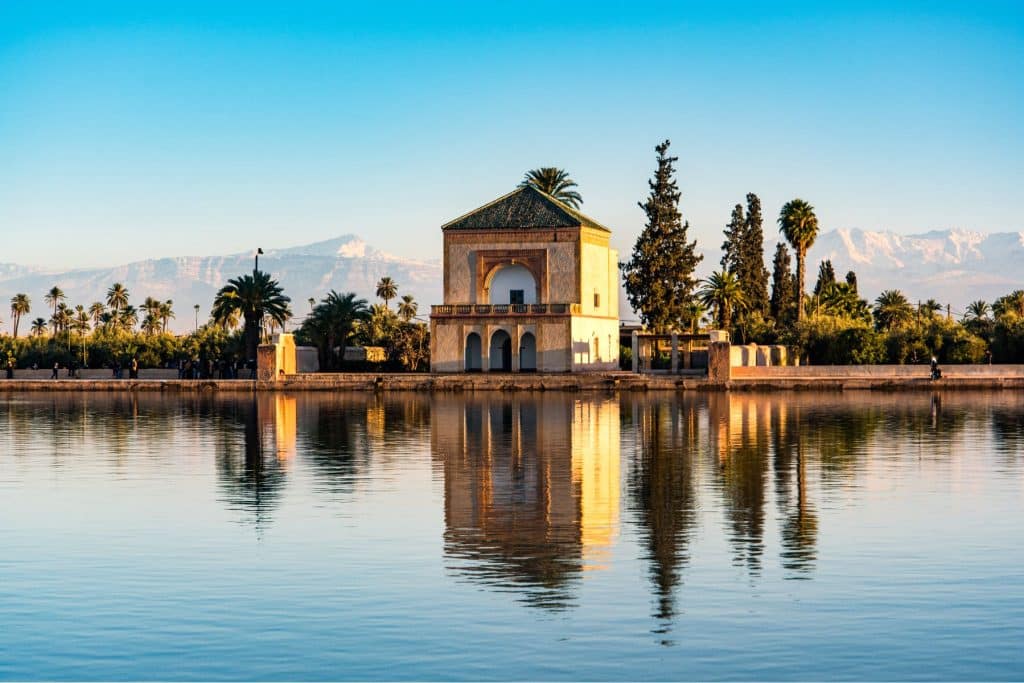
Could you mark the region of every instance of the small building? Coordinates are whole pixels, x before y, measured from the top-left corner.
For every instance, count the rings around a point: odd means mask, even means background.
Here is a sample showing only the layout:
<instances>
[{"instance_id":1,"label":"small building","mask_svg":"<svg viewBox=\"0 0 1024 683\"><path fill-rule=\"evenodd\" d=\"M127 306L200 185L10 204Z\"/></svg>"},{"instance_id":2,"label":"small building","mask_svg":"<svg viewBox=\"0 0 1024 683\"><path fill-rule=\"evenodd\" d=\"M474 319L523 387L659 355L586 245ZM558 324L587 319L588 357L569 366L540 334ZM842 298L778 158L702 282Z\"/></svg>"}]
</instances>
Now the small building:
<instances>
[{"instance_id":1,"label":"small building","mask_svg":"<svg viewBox=\"0 0 1024 683\"><path fill-rule=\"evenodd\" d=\"M619 280L617 252L609 247L610 229L529 185L518 189L443 225L444 303L431 309L431 368L433 372L561 372L617 369L619 352Z\"/></svg>"}]
</instances>

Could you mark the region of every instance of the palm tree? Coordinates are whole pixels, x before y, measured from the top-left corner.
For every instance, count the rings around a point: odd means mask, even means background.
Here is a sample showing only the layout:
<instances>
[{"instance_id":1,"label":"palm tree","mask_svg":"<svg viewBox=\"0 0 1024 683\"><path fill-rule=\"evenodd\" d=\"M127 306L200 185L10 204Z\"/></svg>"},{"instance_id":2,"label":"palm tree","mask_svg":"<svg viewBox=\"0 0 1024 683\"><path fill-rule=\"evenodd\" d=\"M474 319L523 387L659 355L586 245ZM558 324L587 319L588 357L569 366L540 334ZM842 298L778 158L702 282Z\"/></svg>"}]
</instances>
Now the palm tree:
<instances>
[{"instance_id":1,"label":"palm tree","mask_svg":"<svg viewBox=\"0 0 1024 683\"><path fill-rule=\"evenodd\" d=\"M222 323L230 318L233 312L240 312L244 320L247 358L253 361L256 357L260 332L266 315L281 325L292 315L289 306L290 298L284 295L279 283L264 271L255 271L250 275L244 275L229 280L227 284L219 290L215 298L212 313L214 320Z\"/></svg>"},{"instance_id":2,"label":"palm tree","mask_svg":"<svg viewBox=\"0 0 1024 683\"><path fill-rule=\"evenodd\" d=\"M20 293L11 298L11 308L13 331L14 338L17 338L19 325L21 317L30 312L30 299L26 294Z\"/></svg>"},{"instance_id":3,"label":"palm tree","mask_svg":"<svg viewBox=\"0 0 1024 683\"><path fill-rule=\"evenodd\" d=\"M133 306L129 305L125 305L123 309L115 313L115 321L118 326L126 330L131 330L138 324L139 318L137 309Z\"/></svg>"},{"instance_id":4,"label":"palm tree","mask_svg":"<svg viewBox=\"0 0 1024 683\"><path fill-rule=\"evenodd\" d=\"M913 309L903 293L898 290L885 290L875 300L874 312L876 327L880 330L890 330L895 327L910 322L913 317Z\"/></svg>"},{"instance_id":5,"label":"palm tree","mask_svg":"<svg viewBox=\"0 0 1024 683\"><path fill-rule=\"evenodd\" d=\"M147 336L151 336L160 331L161 327L160 319L154 313L146 313L142 322L142 329Z\"/></svg>"},{"instance_id":6,"label":"palm tree","mask_svg":"<svg viewBox=\"0 0 1024 683\"><path fill-rule=\"evenodd\" d=\"M385 307L388 307L389 301L397 296L398 287L394 282L391 277L386 276L381 278L377 285L376 292L376 296L384 300L385 304Z\"/></svg>"},{"instance_id":7,"label":"palm tree","mask_svg":"<svg viewBox=\"0 0 1024 683\"><path fill-rule=\"evenodd\" d=\"M43 317L38 317L32 321L30 330L33 336L39 337L45 334L47 330L47 322Z\"/></svg>"},{"instance_id":8,"label":"palm tree","mask_svg":"<svg viewBox=\"0 0 1024 683\"><path fill-rule=\"evenodd\" d=\"M53 325L55 334L68 329L72 320L72 316L71 311L65 303L60 303L57 307L56 311L51 321Z\"/></svg>"},{"instance_id":9,"label":"palm tree","mask_svg":"<svg viewBox=\"0 0 1024 683\"><path fill-rule=\"evenodd\" d=\"M118 315L120 311L128 306L129 292L122 283L115 283L107 290L107 305L113 310L115 320L119 319Z\"/></svg>"},{"instance_id":10,"label":"palm tree","mask_svg":"<svg viewBox=\"0 0 1024 683\"><path fill-rule=\"evenodd\" d=\"M47 293L44 298L44 300L53 310L53 315L56 316L57 312L57 308L60 303L66 299L64 292L57 286L53 286Z\"/></svg>"},{"instance_id":11,"label":"palm tree","mask_svg":"<svg viewBox=\"0 0 1024 683\"><path fill-rule=\"evenodd\" d=\"M988 303L983 300L976 300L967 305L965 318L969 320L986 320L991 309Z\"/></svg>"},{"instance_id":12,"label":"palm tree","mask_svg":"<svg viewBox=\"0 0 1024 683\"><path fill-rule=\"evenodd\" d=\"M175 318L175 314L173 310L173 300L168 299L159 306L157 314L162 323L162 332L166 333L169 320Z\"/></svg>"},{"instance_id":13,"label":"palm tree","mask_svg":"<svg viewBox=\"0 0 1024 683\"><path fill-rule=\"evenodd\" d=\"M140 308L145 313L156 317L162 302L150 296L147 296Z\"/></svg>"},{"instance_id":14,"label":"palm tree","mask_svg":"<svg viewBox=\"0 0 1024 683\"><path fill-rule=\"evenodd\" d=\"M83 335L89 331L89 327L90 317L83 305L76 305L75 309L75 313L72 320L72 325L77 332Z\"/></svg>"},{"instance_id":15,"label":"palm tree","mask_svg":"<svg viewBox=\"0 0 1024 683\"><path fill-rule=\"evenodd\" d=\"M1018 316L1024 316L1024 290L1016 290L1009 294L998 298L993 304L992 308L997 317L1002 317L1010 314L1014 314Z\"/></svg>"},{"instance_id":16,"label":"palm tree","mask_svg":"<svg viewBox=\"0 0 1024 683\"><path fill-rule=\"evenodd\" d=\"M406 323L416 316L418 309L418 305L414 300L413 295L402 295L401 301L398 305L398 316Z\"/></svg>"},{"instance_id":17,"label":"palm tree","mask_svg":"<svg viewBox=\"0 0 1024 683\"><path fill-rule=\"evenodd\" d=\"M90 304L88 311L91 318L94 328L98 327L102 321L103 314L106 312L106 306L101 302L97 301Z\"/></svg>"},{"instance_id":18,"label":"palm tree","mask_svg":"<svg viewBox=\"0 0 1024 683\"><path fill-rule=\"evenodd\" d=\"M578 209L583 202L580 194L572 188L577 187L577 183L570 178L567 171L554 167L543 167L526 172L519 186L524 187L532 186L574 209Z\"/></svg>"},{"instance_id":19,"label":"palm tree","mask_svg":"<svg viewBox=\"0 0 1024 683\"><path fill-rule=\"evenodd\" d=\"M811 205L805 201L797 198L788 202L782 207L778 221L781 233L793 248L796 254L797 266L797 290L796 294L797 322L802 321L804 314L803 300L805 283L805 267L806 253L813 244L817 236L819 227L817 218Z\"/></svg>"},{"instance_id":20,"label":"palm tree","mask_svg":"<svg viewBox=\"0 0 1024 683\"><path fill-rule=\"evenodd\" d=\"M733 312L743 310L747 303L740 283L736 277L729 271L714 272L706 281L699 293L699 300L708 308L714 307L716 314L716 321L720 329L728 330L730 326Z\"/></svg>"},{"instance_id":21,"label":"palm tree","mask_svg":"<svg viewBox=\"0 0 1024 683\"><path fill-rule=\"evenodd\" d=\"M312 311L316 303L316 301L314 297L308 297L310 298L306 301L309 303L310 309Z\"/></svg>"},{"instance_id":22,"label":"palm tree","mask_svg":"<svg viewBox=\"0 0 1024 683\"><path fill-rule=\"evenodd\" d=\"M693 300L688 303L685 308L686 319L689 325L690 334L696 334L700 324L700 320L707 310L699 300Z\"/></svg>"},{"instance_id":23,"label":"palm tree","mask_svg":"<svg viewBox=\"0 0 1024 683\"><path fill-rule=\"evenodd\" d=\"M359 324L369 320L370 312L365 299L357 299L354 293L340 294L332 289L313 310L303 323L301 329L318 347L322 368L337 368L339 355L335 353L335 348L340 346L341 352L340 357L343 357L344 347Z\"/></svg>"},{"instance_id":24,"label":"palm tree","mask_svg":"<svg viewBox=\"0 0 1024 683\"><path fill-rule=\"evenodd\" d=\"M919 314L926 319L933 319L937 313L943 309L942 305L934 299L929 299L919 306Z\"/></svg>"}]
</instances>

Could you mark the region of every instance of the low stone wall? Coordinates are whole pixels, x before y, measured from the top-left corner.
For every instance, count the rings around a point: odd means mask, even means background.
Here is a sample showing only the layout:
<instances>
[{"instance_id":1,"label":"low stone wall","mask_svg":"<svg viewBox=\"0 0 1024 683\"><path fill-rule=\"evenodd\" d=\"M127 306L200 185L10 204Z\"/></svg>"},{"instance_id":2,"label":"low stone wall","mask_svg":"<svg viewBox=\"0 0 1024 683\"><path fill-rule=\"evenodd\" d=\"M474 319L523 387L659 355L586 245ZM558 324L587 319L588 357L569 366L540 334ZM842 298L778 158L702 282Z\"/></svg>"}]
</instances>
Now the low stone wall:
<instances>
[{"instance_id":1,"label":"low stone wall","mask_svg":"<svg viewBox=\"0 0 1024 683\"><path fill-rule=\"evenodd\" d=\"M796 380L800 381L838 379L865 379L874 380L929 379L931 367L927 364L911 365L787 366L778 366L732 367L730 372L732 381L755 380ZM1024 365L941 365L940 368L944 379L983 379L1024 378Z\"/></svg>"},{"instance_id":2,"label":"low stone wall","mask_svg":"<svg viewBox=\"0 0 1024 683\"><path fill-rule=\"evenodd\" d=\"M543 391L591 392L646 391L786 391L911 390L936 391L969 389L986 390L1003 389L1024 390L1024 366L995 366L987 373L977 370L959 375L946 373L943 380L931 382L919 366L854 366L858 369L844 374L841 368L829 367L830 374L815 372L810 368L732 368L753 376L724 381L702 378L638 374L628 372L532 374L482 373L478 374L374 373L343 373L297 374L273 381L145 379L135 380L89 379L32 379L0 380L0 394L41 391L202 393L206 392L251 393L267 391L306 392L397 391L446 392L508 391L538 392ZM899 369L887 375L887 367ZM963 366L977 368L990 366Z\"/></svg>"},{"instance_id":3,"label":"low stone wall","mask_svg":"<svg viewBox=\"0 0 1024 683\"><path fill-rule=\"evenodd\" d=\"M166 380L179 378L177 369L148 368L139 370L139 379L156 380ZM29 369L15 369L14 374L14 380L50 380L53 368L33 370ZM80 380L113 380L112 369L79 369L76 376ZM68 372L66 368L60 368L58 375L59 380L73 380L68 377ZM122 373L123 380L127 380L129 372L127 368L123 368ZM6 378L5 370L0 369L0 382Z\"/></svg>"}]
</instances>

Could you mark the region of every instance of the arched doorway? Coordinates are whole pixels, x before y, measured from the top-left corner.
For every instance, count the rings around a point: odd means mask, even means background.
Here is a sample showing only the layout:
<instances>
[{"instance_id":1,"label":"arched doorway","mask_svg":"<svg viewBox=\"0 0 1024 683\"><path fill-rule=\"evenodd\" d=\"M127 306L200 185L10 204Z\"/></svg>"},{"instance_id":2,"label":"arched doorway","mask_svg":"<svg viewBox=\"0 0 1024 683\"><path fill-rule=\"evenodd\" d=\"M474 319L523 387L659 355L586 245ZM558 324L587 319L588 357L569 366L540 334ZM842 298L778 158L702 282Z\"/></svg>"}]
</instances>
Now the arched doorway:
<instances>
[{"instance_id":1,"label":"arched doorway","mask_svg":"<svg viewBox=\"0 0 1024 683\"><path fill-rule=\"evenodd\" d=\"M465 350L465 370L468 372L478 372L482 371L482 343L480 335L474 332L470 332L466 339Z\"/></svg>"},{"instance_id":2,"label":"arched doorway","mask_svg":"<svg viewBox=\"0 0 1024 683\"><path fill-rule=\"evenodd\" d=\"M512 344L510 335L503 330L498 330L491 337L489 359L490 357L489 369L493 371L499 371L510 372L512 368Z\"/></svg>"},{"instance_id":3,"label":"arched doorway","mask_svg":"<svg viewBox=\"0 0 1024 683\"><path fill-rule=\"evenodd\" d=\"M536 359L536 341L534 336L531 332L526 332L521 336L520 345L520 371L525 372L533 372L537 370Z\"/></svg>"},{"instance_id":4,"label":"arched doorway","mask_svg":"<svg viewBox=\"0 0 1024 683\"><path fill-rule=\"evenodd\" d=\"M488 303L493 304L533 304L538 303L537 283L531 271L522 265L514 264L502 266L493 272L488 283Z\"/></svg>"}]
</instances>

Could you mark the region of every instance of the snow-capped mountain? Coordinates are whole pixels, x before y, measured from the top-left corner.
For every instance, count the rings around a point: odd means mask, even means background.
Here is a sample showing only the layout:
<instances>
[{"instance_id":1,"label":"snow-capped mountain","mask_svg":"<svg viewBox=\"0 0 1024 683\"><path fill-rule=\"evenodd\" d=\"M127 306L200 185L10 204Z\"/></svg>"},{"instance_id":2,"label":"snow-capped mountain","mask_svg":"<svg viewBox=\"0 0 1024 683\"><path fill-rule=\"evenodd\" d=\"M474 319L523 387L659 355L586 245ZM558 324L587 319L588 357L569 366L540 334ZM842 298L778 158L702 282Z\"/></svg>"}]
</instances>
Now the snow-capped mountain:
<instances>
[{"instance_id":1,"label":"snow-capped mountain","mask_svg":"<svg viewBox=\"0 0 1024 683\"><path fill-rule=\"evenodd\" d=\"M981 299L990 301L1013 290L1024 288L1024 232L1006 233L985 233L962 230L944 230L912 235L901 235L887 231L868 231L857 229L837 229L821 233L808 254L807 271L808 288L812 287L820 260L831 259L837 275L841 277L849 270L855 270L862 296L872 299L885 289L900 289L913 301L934 298L960 312L970 301Z\"/></svg>"},{"instance_id":2,"label":"snow-capped mountain","mask_svg":"<svg viewBox=\"0 0 1024 683\"><path fill-rule=\"evenodd\" d=\"M163 258L136 262L116 267L53 272L0 264L0 301L8 301L15 293L27 293L33 302L28 318L49 317L43 298L46 292L56 284L65 292L69 304L86 306L95 301L104 301L110 284L120 281L129 289L131 303L137 307L148 295L160 300L173 299L176 316L170 327L179 332L191 330L195 322L193 305L200 304L199 322L205 322L215 293L230 278L250 272L253 267L253 253L219 256ZM260 257L260 269L271 273L291 298L296 322L309 311L308 298L321 299L331 288L340 292L353 292L372 303L377 301L375 295L376 283L382 276L390 276L399 286L399 295L412 294L418 303L421 317L429 314L429 305L442 302L442 271L440 261L401 259L375 249L355 235L346 236L302 246L267 250Z\"/></svg>"}]
</instances>

